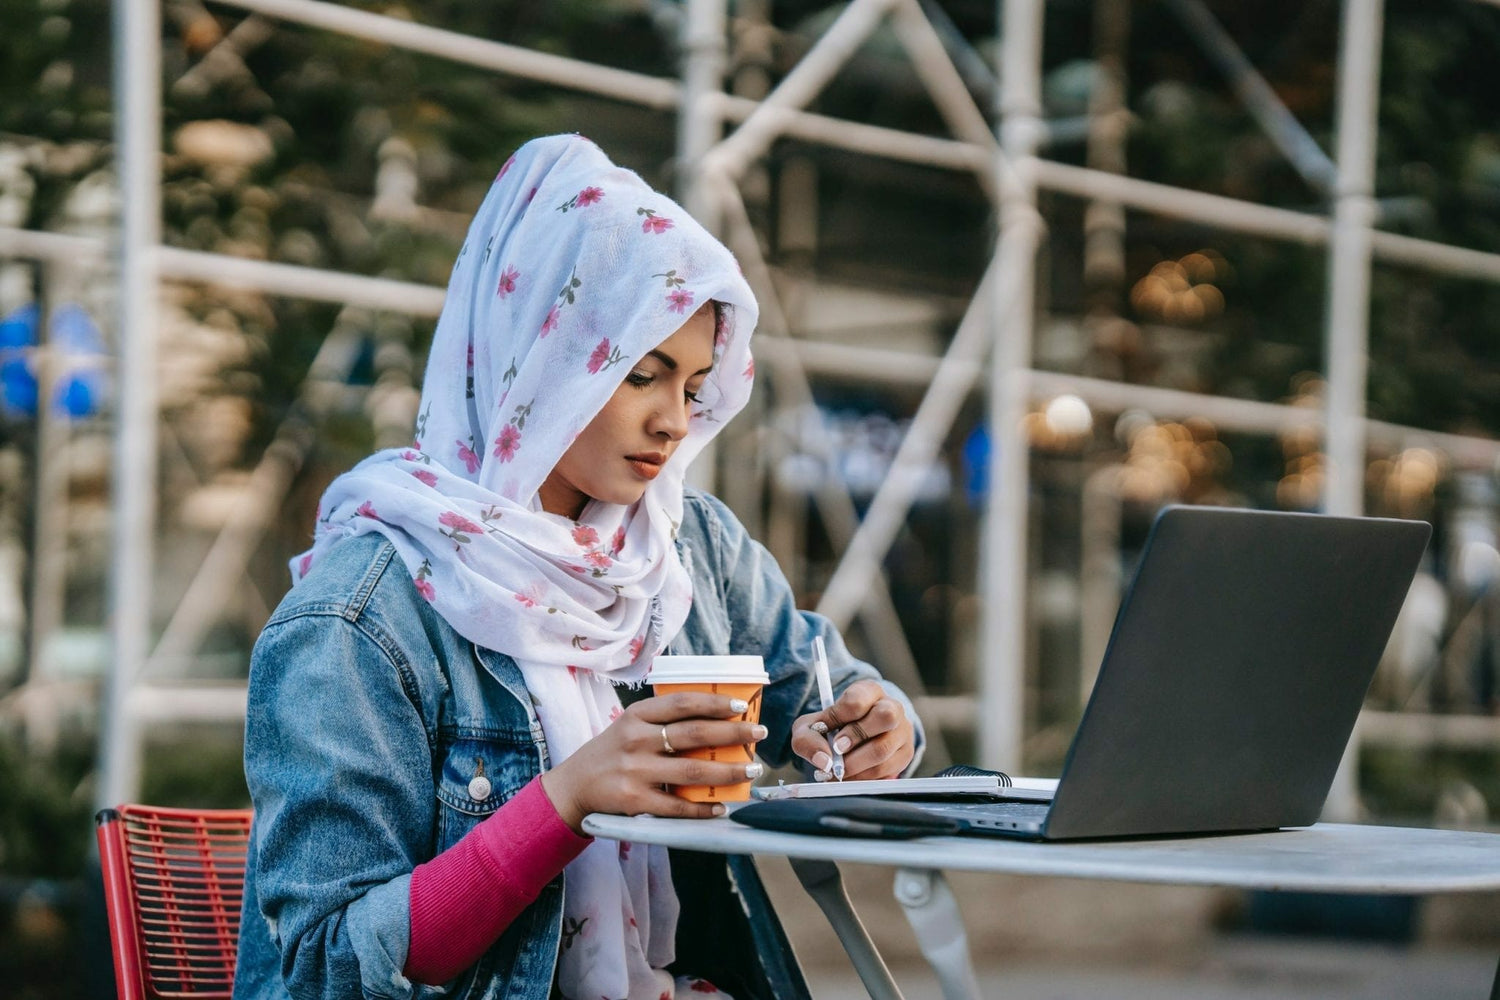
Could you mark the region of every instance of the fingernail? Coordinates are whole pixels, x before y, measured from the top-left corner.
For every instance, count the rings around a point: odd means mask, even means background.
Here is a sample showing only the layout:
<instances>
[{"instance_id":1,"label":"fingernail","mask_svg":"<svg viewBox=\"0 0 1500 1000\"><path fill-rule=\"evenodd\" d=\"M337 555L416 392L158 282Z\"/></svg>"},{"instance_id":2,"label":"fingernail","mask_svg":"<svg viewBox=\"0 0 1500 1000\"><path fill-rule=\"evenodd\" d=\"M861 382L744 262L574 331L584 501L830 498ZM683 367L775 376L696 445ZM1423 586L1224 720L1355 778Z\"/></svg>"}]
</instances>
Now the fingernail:
<instances>
[{"instance_id":1,"label":"fingernail","mask_svg":"<svg viewBox=\"0 0 1500 1000\"><path fill-rule=\"evenodd\" d=\"M752 739L759 741L765 739L768 735L768 729L764 726L758 724L752 727Z\"/></svg>"},{"instance_id":2,"label":"fingernail","mask_svg":"<svg viewBox=\"0 0 1500 1000\"><path fill-rule=\"evenodd\" d=\"M818 721L809 726L813 731L823 735L827 732L828 728L826 723L822 721Z\"/></svg>"},{"instance_id":3,"label":"fingernail","mask_svg":"<svg viewBox=\"0 0 1500 1000\"><path fill-rule=\"evenodd\" d=\"M825 752L819 750L812 759L812 762L819 771L827 771L831 765L831 757Z\"/></svg>"},{"instance_id":4,"label":"fingernail","mask_svg":"<svg viewBox=\"0 0 1500 1000\"><path fill-rule=\"evenodd\" d=\"M834 742L834 749L839 753L844 753L848 751L852 745L852 740L846 736L841 736Z\"/></svg>"},{"instance_id":5,"label":"fingernail","mask_svg":"<svg viewBox=\"0 0 1500 1000\"><path fill-rule=\"evenodd\" d=\"M717 817L724 816L727 812L726 806L722 804L714 804L711 809L712 814Z\"/></svg>"},{"instance_id":6,"label":"fingernail","mask_svg":"<svg viewBox=\"0 0 1500 1000\"><path fill-rule=\"evenodd\" d=\"M749 706L747 700L736 698L730 699L730 707L733 712L740 713L747 711Z\"/></svg>"},{"instance_id":7,"label":"fingernail","mask_svg":"<svg viewBox=\"0 0 1500 1000\"><path fill-rule=\"evenodd\" d=\"M746 778L751 779L757 779L763 774L765 769L763 764L759 762L752 762L744 766L744 770Z\"/></svg>"},{"instance_id":8,"label":"fingernail","mask_svg":"<svg viewBox=\"0 0 1500 1000\"><path fill-rule=\"evenodd\" d=\"M816 782L825 782L829 780L830 776L828 772L823 770L818 770L814 772L814 778Z\"/></svg>"}]
</instances>

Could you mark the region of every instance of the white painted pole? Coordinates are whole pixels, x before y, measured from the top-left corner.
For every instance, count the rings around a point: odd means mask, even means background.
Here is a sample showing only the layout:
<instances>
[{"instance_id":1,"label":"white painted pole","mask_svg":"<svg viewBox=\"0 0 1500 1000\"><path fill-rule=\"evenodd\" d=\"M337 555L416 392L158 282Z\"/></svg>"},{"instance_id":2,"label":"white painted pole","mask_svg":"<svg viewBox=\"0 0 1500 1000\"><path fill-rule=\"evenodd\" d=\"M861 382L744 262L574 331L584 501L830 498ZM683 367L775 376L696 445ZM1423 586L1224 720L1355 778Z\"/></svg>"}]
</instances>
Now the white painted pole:
<instances>
[{"instance_id":1,"label":"white painted pole","mask_svg":"<svg viewBox=\"0 0 1500 1000\"><path fill-rule=\"evenodd\" d=\"M1042 0L1001 0L1003 39L999 117L1003 158L999 162L1002 202L997 271L1006 278L995 283L996 344L992 357L989 410L990 460L981 572L983 605L980 650L978 735L980 760L985 767L1021 768L1025 709L1026 640L1027 514L1029 446L1022 421L1027 407L1027 372L1031 351L1036 256L1041 224L1035 205L1037 152L1046 128L1041 116Z\"/></svg>"},{"instance_id":2,"label":"white painted pole","mask_svg":"<svg viewBox=\"0 0 1500 1000\"><path fill-rule=\"evenodd\" d=\"M721 140L723 120L720 108L726 63L727 0L689 0L681 37L682 87L677 136L678 195L691 216L711 232L720 232L718 201L702 176L702 157Z\"/></svg>"},{"instance_id":3,"label":"white painted pole","mask_svg":"<svg viewBox=\"0 0 1500 1000\"><path fill-rule=\"evenodd\" d=\"M704 176L704 157L721 139L723 123L720 109L726 62L727 0L689 0L681 28L681 63L682 85L677 134L677 160L678 194L682 204L694 218L710 232L718 234L722 227L719 205ZM716 490L719 479L717 442L711 442L686 472L689 485L711 492Z\"/></svg>"},{"instance_id":4,"label":"white painted pole","mask_svg":"<svg viewBox=\"0 0 1500 1000\"><path fill-rule=\"evenodd\" d=\"M51 642L63 623L68 562L69 452L72 437L68 419L55 411L52 404L62 371L63 358L50 330L53 311L59 304L55 290L59 284L56 273L61 265L55 264L42 270L45 281L37 328L36 377L37 386L36 447L32 548L29 662L26 677L31 683L43 679L49 657L56 654Z\"/></svg>"},{"instance_id":5,"label":"white painted pole","mask_svg":"<svg viewBox=\"0 0 1500 1000\"><path fill-rule=\"evenodd\" d=\"M160 10L158 0L116 0L114 5L115 131L121 202L117 343L118 361L115 380L116 426L112 487L115 512L109 600L113 648L102 722L96 802L102 807L133 799L139 792L141 750L139 732L128 707L130 692L146 660L150 635L157 458L157 411L156 356L158 324L160 217Z\"/></svg>"},{"instance_id":6,"label":"white painted pole","mask_svg":"<svg viewBox=\"0 0 1500 1000\"><path fill-rule=\"evenodd\" d=\"M1330 514L1355 515L1362 513L1366 442L1364 418L1367 387L1371 244L1371 230L1375 220L1374 179L1378 116L1379 70L1382 39L1382 0L1345 0L1341 33L1338 114L1337 175L1333 221L1329 247L1328 310L1326 320L1326 470L1324 508ZM1352 735L1325 806L1324 817L1345 822L1356 818L1358 810L1357 768L1358 739Z\"/></svg>"}]
</instances>

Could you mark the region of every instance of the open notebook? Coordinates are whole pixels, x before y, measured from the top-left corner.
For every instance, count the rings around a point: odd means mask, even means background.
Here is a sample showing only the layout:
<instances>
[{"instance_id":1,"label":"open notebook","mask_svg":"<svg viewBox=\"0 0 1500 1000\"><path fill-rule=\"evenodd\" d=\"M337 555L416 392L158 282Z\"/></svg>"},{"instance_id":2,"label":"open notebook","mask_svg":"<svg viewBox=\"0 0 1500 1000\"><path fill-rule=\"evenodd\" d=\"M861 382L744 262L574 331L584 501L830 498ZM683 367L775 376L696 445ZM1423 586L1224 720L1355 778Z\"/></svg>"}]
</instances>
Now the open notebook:
<instances>
[{"instance_id":1,"label":"open notebook","mask_svg":"<svg viewBox=\"0 0 1500 1000\"><path fill-rule=\"evenodd\" d=\"M865 781L835 781L804 783L784 783L772 786L757 786L752 790L755 798L767 800L834 798L856 796L873 796L921 799L955 799L973 801L1050 801L1057 786L1057 779L1043 778L1011 777L1003 772L986 770L965 765L956 765L929 777L885 779Z\"/></svg>"}]
</instances>

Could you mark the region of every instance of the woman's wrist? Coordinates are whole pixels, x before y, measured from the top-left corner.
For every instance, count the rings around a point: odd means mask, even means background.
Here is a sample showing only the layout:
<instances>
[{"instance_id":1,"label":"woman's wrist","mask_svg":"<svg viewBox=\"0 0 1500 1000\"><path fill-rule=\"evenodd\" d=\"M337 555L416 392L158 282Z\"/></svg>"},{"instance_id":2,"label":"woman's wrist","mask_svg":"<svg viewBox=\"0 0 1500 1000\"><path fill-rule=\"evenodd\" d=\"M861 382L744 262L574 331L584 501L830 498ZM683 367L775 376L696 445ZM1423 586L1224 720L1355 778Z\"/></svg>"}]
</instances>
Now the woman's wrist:
<instances>
[{"instance_id":1,"label":"woman's wrist","mask_svg":"<svg viewBox=\"0 0 1500 1000\"><path fill-rule=\"evenodd\" d=\"M577 801L566 771L567 762L565 761L556 767L543 773L540 777L542 790L560 819L576 834L584 835L581 824L586 812Z\"/></svg>"}]
</instances>

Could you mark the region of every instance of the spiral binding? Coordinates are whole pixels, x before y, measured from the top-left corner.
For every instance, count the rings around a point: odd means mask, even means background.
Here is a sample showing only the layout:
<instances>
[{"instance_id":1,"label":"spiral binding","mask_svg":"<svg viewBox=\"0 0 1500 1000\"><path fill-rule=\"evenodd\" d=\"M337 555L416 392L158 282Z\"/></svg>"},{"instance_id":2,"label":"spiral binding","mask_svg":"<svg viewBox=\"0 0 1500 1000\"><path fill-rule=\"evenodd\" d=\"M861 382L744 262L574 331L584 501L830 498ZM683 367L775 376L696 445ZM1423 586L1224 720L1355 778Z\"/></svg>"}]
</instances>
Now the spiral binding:
<instances>
[{"instance_id":1,"label":"spiral binding","mask_svg":"<svg viewBox=\"0 0 1500 1000\"><path fill-rule=\"evenodd\" d=\"M935 777L947 777L954 776L971 777L976 776L997 778L1001 787L1013 787L1012 779L1005 773L1000 771L981 768L976 766L964 764L954 764L936 773Z\"/></svg>"}]
</instances>

